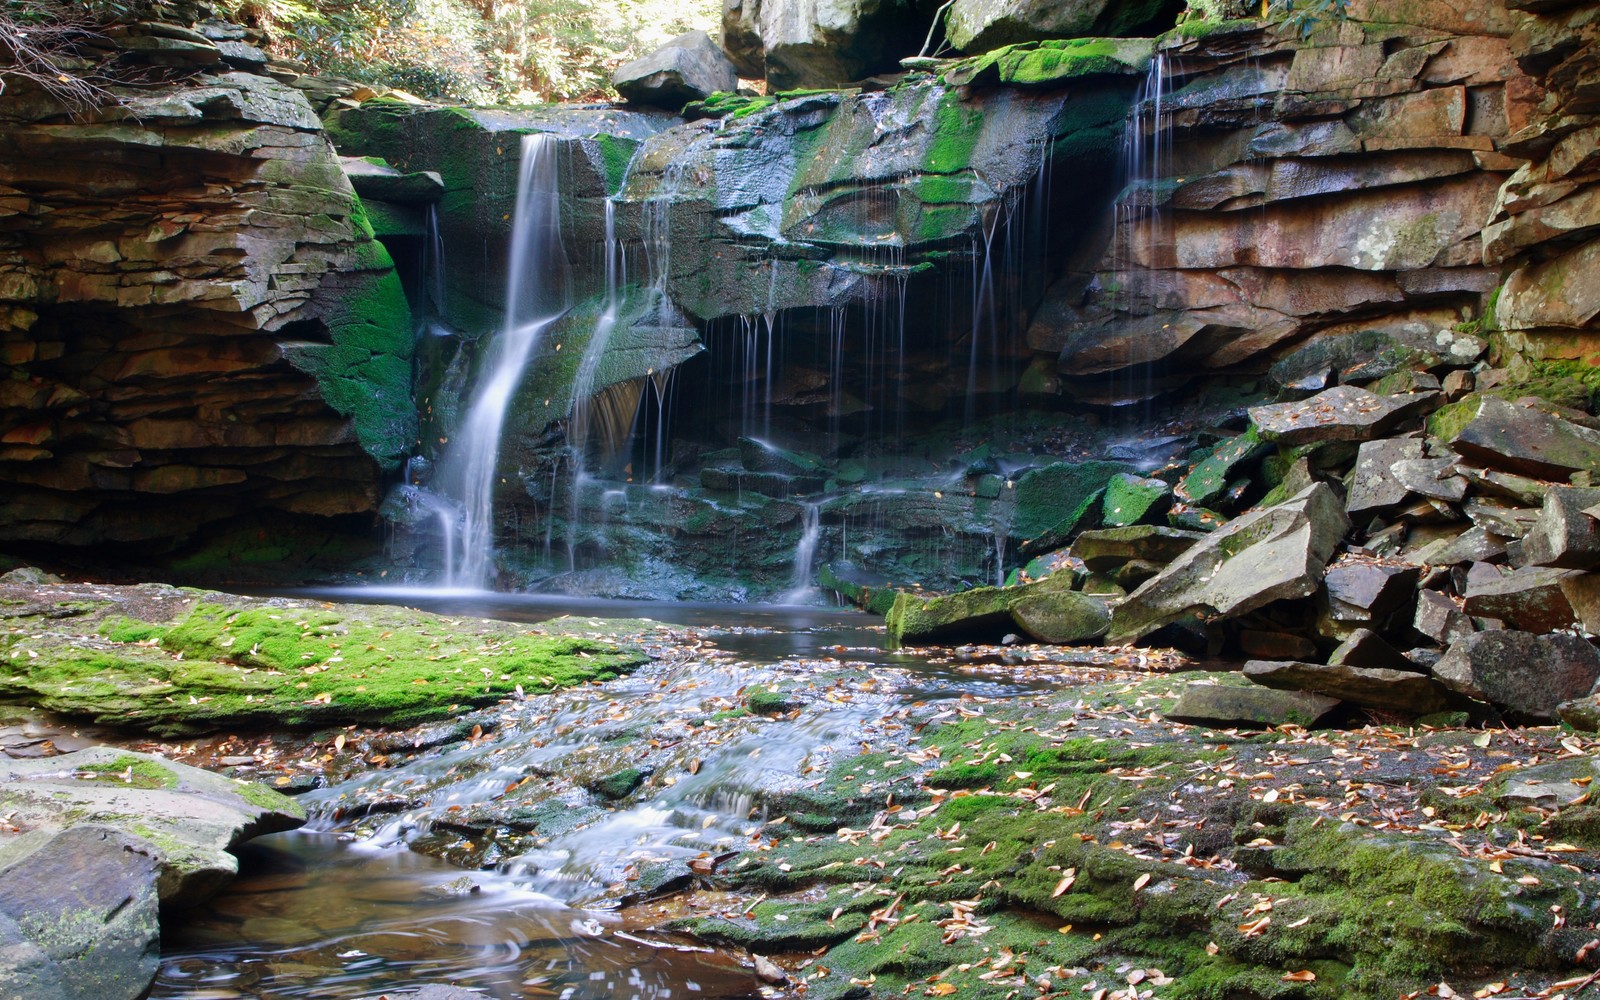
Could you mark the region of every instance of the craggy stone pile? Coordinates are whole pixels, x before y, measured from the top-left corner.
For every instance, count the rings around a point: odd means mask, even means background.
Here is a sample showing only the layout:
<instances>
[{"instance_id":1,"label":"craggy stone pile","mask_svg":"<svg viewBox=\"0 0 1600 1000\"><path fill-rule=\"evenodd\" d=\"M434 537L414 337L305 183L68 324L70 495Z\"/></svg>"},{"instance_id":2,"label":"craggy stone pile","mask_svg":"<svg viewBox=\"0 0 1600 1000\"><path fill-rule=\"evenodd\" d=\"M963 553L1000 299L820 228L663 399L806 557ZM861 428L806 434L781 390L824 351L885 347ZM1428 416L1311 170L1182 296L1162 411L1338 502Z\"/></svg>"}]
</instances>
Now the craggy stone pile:
<instances>
[{"instance_id":1,"label":"craggy stone pile","mask_svg":"<svg viewBox=\"0 0 1600 1000\"><path fill-rule=\"evenodd\" d=\"M1033 560L1014 585L933 599L902 593L888 614L891 633L903 640L975 636L986 623L1049 641L1172 644L1197 653L1245 658L1244 675L1264 686L1307 691L1367 708L1421 715L1486 702L1513 720L1597 727L1600 705L1589 693L1600 678L1600 653L1583 637L1600 631L1600 461L1600 418L1559 401L1592 391L1576 377L1516 385L1507 369L1468 365L1482 340L1442 330L1439 351L1373 380L1371 368L1314 395L1249 408L1247 427L1155 478L1135 481L1142 503L1114 501L1136 514L1131 525L1088 529L1080 509L1071 546ZM1107 496L1126 496L1135 477L1121 475L1108 484ZM1113 507L1102 498L1097 516Z\"/></svg>"}]
</instances>

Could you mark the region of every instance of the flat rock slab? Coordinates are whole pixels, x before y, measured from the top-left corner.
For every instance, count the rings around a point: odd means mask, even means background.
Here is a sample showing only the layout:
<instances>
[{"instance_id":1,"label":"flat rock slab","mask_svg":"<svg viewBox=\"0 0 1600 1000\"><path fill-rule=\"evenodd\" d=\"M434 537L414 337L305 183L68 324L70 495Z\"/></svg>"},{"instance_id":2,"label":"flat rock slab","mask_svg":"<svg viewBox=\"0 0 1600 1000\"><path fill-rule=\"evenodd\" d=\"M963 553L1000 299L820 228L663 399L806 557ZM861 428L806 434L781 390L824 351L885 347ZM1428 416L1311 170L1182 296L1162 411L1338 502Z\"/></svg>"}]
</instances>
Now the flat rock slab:
<instances>
[{"instance_id":1,"label":"flat rock slab","mask_svg":"<svg viewBox=\"0 0 1600 1000\"><path fill-rule=\"evenodd\" d=\"M1449 704L1448 694L1432 678L1414 671L1318 664L1293 661L1271 661L1251 660L1244 665L1243 672L1249 679L1269 687L1310 692L1346 701L1365 707L1422 715L1444 710Z\"/></svg>"},{"instance_id":2,"label":"flat rock slab","mask_svg":"<svg viewBox=\"0 0 1600 1000\"><path fill-rule=\"evenodd\" d=\"M1313 726L1341 703L1338 699L1307 692L1282 690L1257 685L1241 686L1210 683L1193 683L1186 688L1166 717L1174 721L1211 726L1228 726L1250 724L1273 727L1286 724Z\"/></svg>"},{"instance_id":3,"label":"flat rock slab","mask_svg":"<svg viewBox=\"0 0 1600 1000\"><path fill-rule=\"evenodd\" d=\"M1551 723L1558 718L1558 707L1564 702L1587 696L1600 676L1600 652L1585 639L1571 635L1543 635L1525 631L1497 630L1472 634L1454 643L1433 669L1434 676L1445 686L1465 696L1494 704L1521 719Z\"/></svg>"},{"instance_id":4,"label":"flat rock slab","mask_svg":"<svg viewBox=\"0 0 1600 1000\"><path fill-rule=\"evenodd\" d=\"M1447 407L1430 417L1430 430L1463 456L1502 471L1565 482L1576 471L1600 472L1600 432L1578 425L1537 408L1514 404L1495 396L1475 396Z\"/></svg>"},{"instance_id":5,"label":"flat rock slab","mask_svg":"<svg viewBox=\"0 0 1600 1000\"><path fill-rule=\"evenodd\" d=\"M1263 439L1290 446L1325 441L1369 441L1382 436L1406 417L1416 415L1438 398L1435 394L1419 394L1407 397L1383 396L1355 386L1338 386L1305 400L1252 407L1248 413Z\"/></svg>"},{"instance_id":6,"label":"flat rock slab","mask_svg":"<svg viewBox=\"0 0 1600 1000\"><path fill-rule=\"evenodd\" d=\"M1506 776L1494 794L1494 802L1503 808L1532 806L1543 809L1558 809L1587 798L1592 792L1593 781L1600 777L1600 767L1592 756L1582 756L1523 768Z\"/></svg>"},{"instance_id":7,"label":"flat rock slab","mask_svg":"<svg viewBox=\"0 0 1600 1000\"><path fill-rule=\"evenodd\" d=\"M1147 525L1134 525L1093 530L1081 533L1074 541L1070 550L1071 556L1080 559L1090 572L1108 572L1133 559L1159 564L1167 564L1206 537L1205 533Z\"/></svg>"},{"instance_id":8,"label":"flat rock slab","mask_svg":"<svg viewBox=\"0 0 1600 1000\"><path fill-rule=\"evenodd\" d=\"M159 862L147 841L121 830L87 823L69 830L39 830L0 839L0 996L30 1000L135 1000L146 995L157 971L160 940L157 882Z\"/></svg>"},{"instance_id":9,"label":"flat rock slab","mask_svg":"<svg viewBox=\"0 0 1600 1000\"><path fill-rule=\"evenodd\" d=\"M1114 608L1109 642L1116 643L1138 638L1193 611L1238 616L1276 600L1307 597L1318 590L1327 560L1350 527L1341 502L1328 486L1318 483L1281 505L1257 510L1237 518L1193 545Z\"/></svg>"},{"instance_id":10,"label":"flat rock slab","mask_svg":"<svg viewBox=\"0 0 1600 1000\"><path fill-rule=\"evenodd\" d=\"M298 827L304 823L304 811L297 803L269 789L150 755L99 746L55 757L26 760L0 760L0 814L9 815L11 824L26 831L57 831L94 823L140 838L159 869L157 890L164 905L193 905L214 893L234 877L239 862L228 850L251 837Z\"/></svg>"}]
</instances>

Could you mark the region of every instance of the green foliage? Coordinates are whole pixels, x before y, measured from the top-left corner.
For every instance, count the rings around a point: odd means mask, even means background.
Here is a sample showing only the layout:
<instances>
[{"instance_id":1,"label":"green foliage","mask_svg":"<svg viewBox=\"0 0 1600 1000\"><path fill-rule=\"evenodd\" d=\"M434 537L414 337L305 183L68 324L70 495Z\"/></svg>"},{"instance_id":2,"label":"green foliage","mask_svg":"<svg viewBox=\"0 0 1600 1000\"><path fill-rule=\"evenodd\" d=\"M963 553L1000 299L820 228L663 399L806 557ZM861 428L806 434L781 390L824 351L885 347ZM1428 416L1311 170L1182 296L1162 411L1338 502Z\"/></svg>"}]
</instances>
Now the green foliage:
<instances>
[{"instance_id":1,"label":"green foliage","mask_svg":"<svg viewBox=\"0 0 1600 1000\"><path fill-rule=\"evenodd\" d=\"M607 97L611 70L689 29L712 29L721 12L713 0L621 0L606 5L576 0L540 0L528 3L465 0L244 0L239 9L272 30L279 53L304 62L315 72L404 89L429 98L476 103L522 104Z\"/></svg>"},{"instance_id":2,"label":"green foliage","mask_svg":"<svg viewBox=\"0 0 1600 1000\"><path fill-rule=\"evenodd\" d=\"M1322 24L1347 19L1349 11L1349 0L1271 0L1270 11L1284 18L1283 24L1303 39L1308 37Z\"/></svg>"}]
</instances>

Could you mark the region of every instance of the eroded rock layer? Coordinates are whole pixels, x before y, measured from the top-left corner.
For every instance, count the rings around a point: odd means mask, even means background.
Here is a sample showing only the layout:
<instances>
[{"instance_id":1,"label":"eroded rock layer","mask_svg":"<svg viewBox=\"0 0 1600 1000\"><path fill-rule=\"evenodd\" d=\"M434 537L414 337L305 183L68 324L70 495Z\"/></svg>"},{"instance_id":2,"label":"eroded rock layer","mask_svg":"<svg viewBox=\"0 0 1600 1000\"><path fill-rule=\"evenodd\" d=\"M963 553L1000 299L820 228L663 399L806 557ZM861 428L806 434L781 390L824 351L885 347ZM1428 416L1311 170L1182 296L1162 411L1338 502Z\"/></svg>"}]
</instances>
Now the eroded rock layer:
<instances>
[{"instance_id":1,"label":"eroded rock layer","mask_svg":"<svg viewBox=\"0 0 1600 1000\"><path fill-rule=\"evenodd\" d=\"M211 25L210 34L156 25L135 28L118 43L171 40L154 32L182 32L188 79L160 88L129 89L111 103L72 115L40 94L7 88L0 151L0 388L0 541L78 547L132 544L141 552L178 550L197 529L248 513L252 518L357 515L375 510L381 476L415 446L415 417L410 391L413 330L404 292L303 90L269 76L237 69L221 53L244 47L237 29Z\"/></svg>"}]
</instances>

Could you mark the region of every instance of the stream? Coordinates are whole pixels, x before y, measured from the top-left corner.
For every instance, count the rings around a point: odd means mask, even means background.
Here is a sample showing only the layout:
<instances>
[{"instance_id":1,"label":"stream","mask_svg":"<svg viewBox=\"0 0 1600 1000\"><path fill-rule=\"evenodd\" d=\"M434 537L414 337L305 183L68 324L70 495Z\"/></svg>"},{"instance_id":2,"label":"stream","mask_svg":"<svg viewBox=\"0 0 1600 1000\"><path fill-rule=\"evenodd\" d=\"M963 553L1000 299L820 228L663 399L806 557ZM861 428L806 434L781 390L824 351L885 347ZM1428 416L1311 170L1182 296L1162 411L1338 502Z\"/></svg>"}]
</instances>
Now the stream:
<instances>
[{"instance_id":1,"label":"stream","mask_svg":"<svg viewBox=\"0 0 1600 1000\"><path fill-rule=\"evenodd\" d=\"M154 999L361 998L433 984L453 984L492 997L754 998L767 988L733 956L651 928L671 919L673 892L755 843L777 805L804 802L837 752L892 746L909 705L977 697L1002 698L1038 685L1009 677L978 675L915 655L884 650L880 619L838 609L587 601L526 595L339 589L294 592L301 597L405 603L443 614L535 622L566 614L603 619L651 617L673 630L650 664L616 681L510 702L466 717L483 731L406 754L388 747L378 766L300 796L312 819L301 831L260 838L243 851L241 875L224 894L167 925ZM755 711L752 691L780 701L778 710Z\"/></svg>"}]
</instances>

